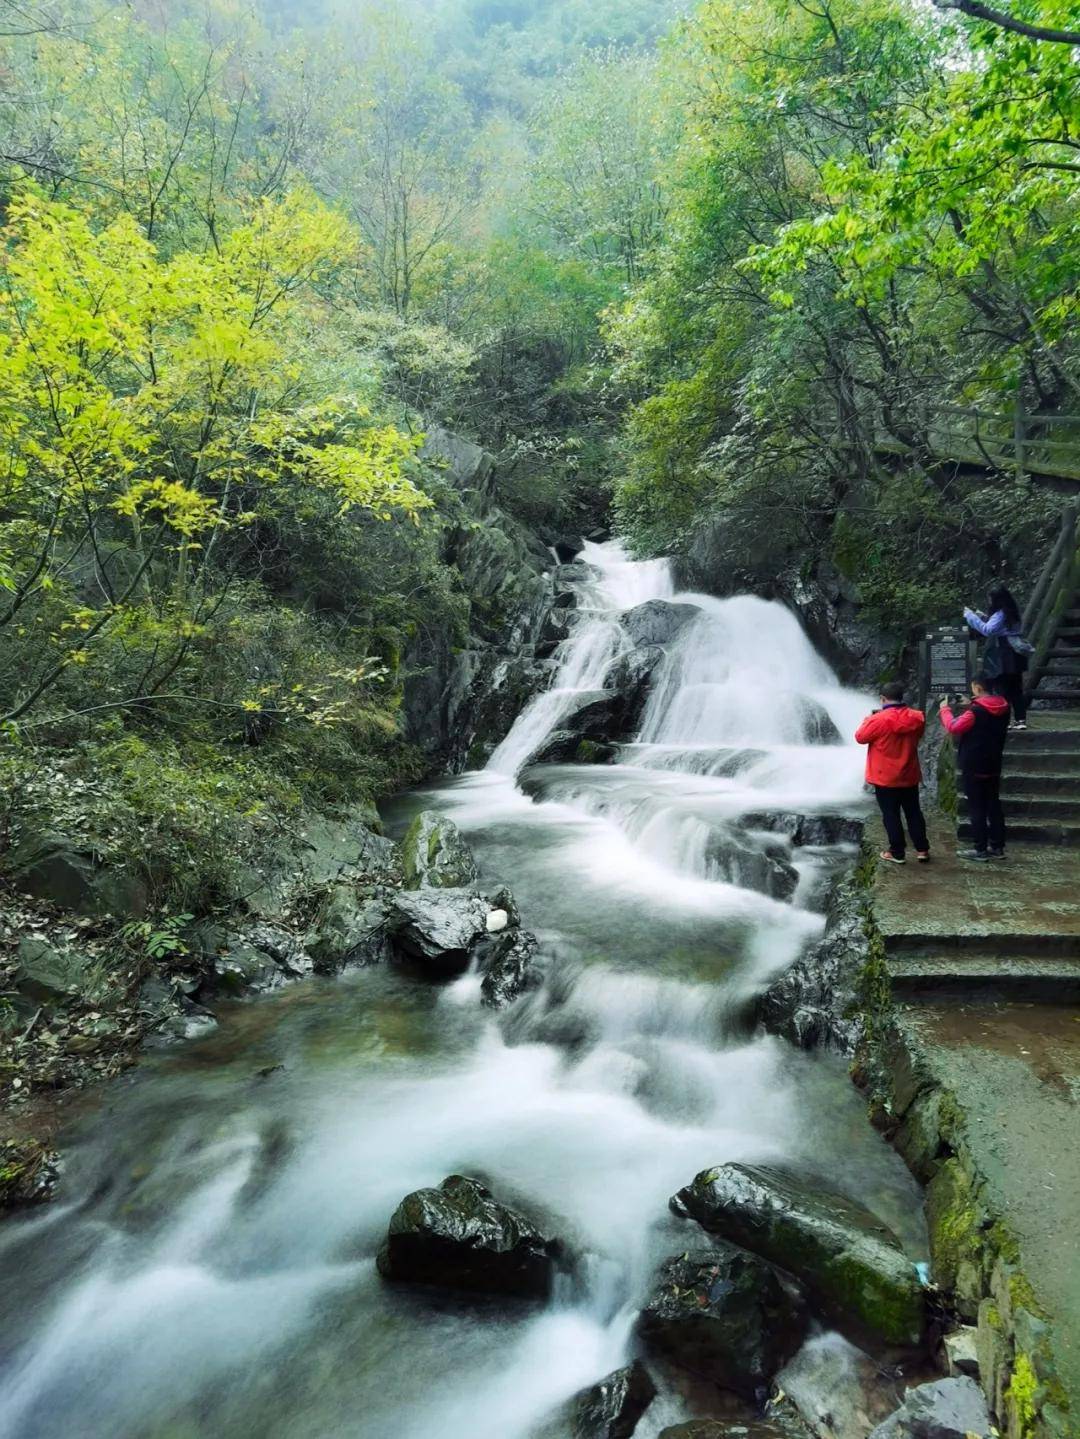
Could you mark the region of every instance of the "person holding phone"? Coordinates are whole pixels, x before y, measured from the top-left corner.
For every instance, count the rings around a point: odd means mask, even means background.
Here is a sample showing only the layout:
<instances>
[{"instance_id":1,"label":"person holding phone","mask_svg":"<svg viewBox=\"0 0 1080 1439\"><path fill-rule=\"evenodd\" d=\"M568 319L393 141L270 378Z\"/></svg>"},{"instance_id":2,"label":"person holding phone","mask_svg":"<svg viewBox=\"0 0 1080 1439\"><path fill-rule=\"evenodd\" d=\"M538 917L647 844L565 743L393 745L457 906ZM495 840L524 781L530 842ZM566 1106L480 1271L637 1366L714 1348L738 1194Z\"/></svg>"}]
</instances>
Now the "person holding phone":
<instances>
[{"instance_id":1,"label":"person holding phone","mask_svg":"<svg viewBox=\"0 0 1080 1439\"><path fill-rule=\"evenodd\" d=\"M987 613L964 607L964 618L970 628L987 640L982 659L982 672L990 693L1003 697L1008 701L1012 715L1012 729L1027 730L1027 697L1024 687L1024 679L1034 647L1022 635L1022 617L1016 600L1006 587L1000 586L990 592Z\"/></svg>"},{"instance_id":2,"label":"person holding phone","mask_svg":"<svg viewBox=\"0 0 1080 1439\"><path fill-rule=\"evenodd\" d=\"M1009 724L1009 705L1006 697L990 692L991 679L984 674L971 681L972 702L957 711L947 696L943 696L939 713L942 724L956 742L957 756L972 832L973 848L957 852L961 858L975 863L1005 858L1006 829L1000 791L1003 756Z\"/></svg>"},{"instance_id":3,"label":"person holding phone","mask_svg":"<svg viewBox=\"0 0 1080 1439\"><path fill-rule=\"evenodd\" d=\"M855 733L855 741L868 746L866 780L873 787L890 847L880 852L880 858L887 863L902 864L906 862L905 822L918 861L927 862L930 857L929 839L919 797L921 771L917 747L925 729L924 713L905 704L903 684L891 681L881 688L881 707L870 714Z\"/></svg>"}]
</instances>

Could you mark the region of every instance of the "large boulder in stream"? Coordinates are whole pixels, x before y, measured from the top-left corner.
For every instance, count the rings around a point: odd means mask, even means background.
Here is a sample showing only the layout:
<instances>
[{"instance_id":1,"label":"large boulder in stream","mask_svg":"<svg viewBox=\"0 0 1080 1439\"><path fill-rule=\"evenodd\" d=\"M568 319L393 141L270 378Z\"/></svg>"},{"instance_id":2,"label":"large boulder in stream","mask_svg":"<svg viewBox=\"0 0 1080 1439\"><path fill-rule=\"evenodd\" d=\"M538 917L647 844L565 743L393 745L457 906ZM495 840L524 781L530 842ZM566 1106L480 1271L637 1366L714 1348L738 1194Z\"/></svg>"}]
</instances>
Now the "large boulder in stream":
<instances>
[{"instance_id":1,"label":"large boulder in stream","mask_svg":"<svg viewBox=\"0 0 1080 1439\"><path fill-rule=\"evenodd\" d=\"M412 890L426 887L439 888L468 888L478 881L478 871L472 852L454 822L445 816L433 811L422 811L412 821L401 843L401 862L405 889Z\"/></svg>"},{"instance_id":2,"label":"large boulder in stream","mask_svg":"<svg viewBox=\"0 0 1080 1439\"><path fill-rule=\"evenodd\" d=\"M391 1218L386 1240L377 1257L378 1270L385 1279L498 1295L543 1299L550 1295L556 1275L563 1266L563 1247L559 1241L546 1236L524 1216L494 1199L490 1191L475 1179L456 1175L448 1177L439 1187L415 1191L403 1200Z\"/></svg>"},{"instance_id":3,"label":"large boulder in stream","mask_svg":"<svg viewBox=\"0 0 1080 1439\"><path fill-rule=\"evenodd\" d=\"M721 1242L697 1247L665 1261L638 1320L638 1336L649 1351L687 1371L752 1400L762 1397L775 1373L795 1354L807 1334L808 1314L795 1285L785 1281L764 1259L732 1245Z\"/></svg>"},{"instance_id":4,"label":"large boulder in stream","mask_svg":"<svg viewBox=\"0 0 1080 1439\"><path fill-rule=\"evenodd\" d=\"M541 984L542 976L535 962L539 945L536 936L530 932L511 927L480 942L477 954L478 969L482 975L481 992L482 1003L491 1008L502 1008Z\"/></svg>"},{"instance_id":5,"label":"large boulder in stream","mask_svg":"<svg viewBox=\"0 0 1080 1439\"><path fill-rule=\"evenodd\" d=\"M891 1349L914 1349L922 1343L926 1319L924 1292L915 1269L894 1234L868 1210L851 1200L783 1168L730 1163L704 1171L670 1201L674 1213L695 1219L706 1231L754 1252L797 1277L825 1318L856 1343Z\"/></svg>"},{"instance_id":6,"label":"large boulder in stream","mask_svg":"<svg viewBox=\"0 0 1080 1439\"><path fill-rule=\"evenodd\" d=\"M575 1439L631 1439L642 1417L658 1392L650 1374L639 1359L629 1365L613 1372L572 1398L560 1414L558 1426L550 1432L562 1435L568 1432Z\"/></svg>"},{"instance_id":7,"label":"large boulder in stream","mask_svg":"<svg viewBox=\"0 0 1080 1439\"><path fill-rule=\"evenodd\" d=\"M687 625L702 613L696 605L681 603L676 603L654 598L623 613L620 622L636 646L662 646L671 643Z\"/></svg>"},{"instance_id":8,"label":"large boulder in stream","mask_svg":"<svg viewBox=\"0 0 1080 1439\"><path fill-rule=\"evenodd\" d=\"M394 947L400 957L419 963L428 971L440 977L461 972L468 966L474 948L488 932L488 917L492 910L490 902L473 889L424 889L400 892L393 897L389 907L388 926Z\"/></svg>"}]
</instances>

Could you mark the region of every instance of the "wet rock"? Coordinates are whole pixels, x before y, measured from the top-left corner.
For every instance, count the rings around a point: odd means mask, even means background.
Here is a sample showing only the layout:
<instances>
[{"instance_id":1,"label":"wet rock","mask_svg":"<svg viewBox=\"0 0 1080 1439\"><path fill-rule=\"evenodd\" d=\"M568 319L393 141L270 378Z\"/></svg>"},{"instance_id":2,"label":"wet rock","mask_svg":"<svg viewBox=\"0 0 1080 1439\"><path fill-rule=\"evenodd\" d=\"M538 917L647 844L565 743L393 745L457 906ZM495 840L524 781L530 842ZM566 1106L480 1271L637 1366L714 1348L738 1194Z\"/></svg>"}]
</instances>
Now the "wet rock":
<instances>
[{"instance_id":1,"label":"wet rock","mask_svg":"<svg viewBox=\"0 0 1080 1439\"><path fill-rule=\"evenodd\" d=\"M61 1004L83 992L89 981L87 959L76 951L56 949L44 940L25 936L19 943L17 954L16 986L20 994L35 1002L43 1004Z\"/></svg>"},{"instance_id":2,"label":"wet rock","mask_svg":"<svg viewBox=\"0 0 1080 1439\"><path fill-rule=\"evenodd\" d=\"M848 882L837 887L828 903L826 930L821 940L774 981L758 1000L758 1016L768 1030L805 1049L825 1047L848 1056L853 1055L861 1033L859 986L862 972L868 958L868 944L861 905L852 885Z\"/></svg>"},{"instance_id":3,"label":"wet rock","mask_svg":"<svg viewBox=\"0 0 1080 1439\"><path fill-rule=\"evenodd\" d=\"M965 1376L979 1378L979 1367L977 1351L977 1328L973 1326L964 1326L944 1336L943 1343L950 1377Z\"/></svg>"},{"instance_id":4,"label":"wet rock","mask_svg":"<svg viewBox=\"0 0 1080 1439\"><path fill-rule=\"evenodd\" d=\"M501 1008L542 983L542 977L535 963L538 946L536 936L526 931L508 929L481 943L478 952L478 966L483 976L481 987L482 1003L493 1008Z\"/></svg>"},{"instance_id":5,"label":"wet rock","mask_svg":"<svg viewBox=\"0 0 1080 1439\"><path fill-rule=\"evenodd\" d=\"M871 1432L869 1439L974 1439L983 1439L994 1432L983 1392L972 1378L961 1376L921 1385L908 1391L903 1405Z\"/></svg>"},{"instance_id":6,"label":"wet rock","mask_svg":"<svg viewBox=\"0 0 1080 1439\"><path fill-rule=\"evenodd\" d=\"M562 643L566 641L578 623L580 618L575 609L566 605L553 607L548 613L541 626L535 645L535 654L538 659L549 659Z\"/></svg>"},{"instance_id":7,"label":"wet rock","mask_svg":"<svg viewBox=\"0 0 1080 1439\"><path fill-rule=\"evenodd\" d=\"M436 974L451 974L466 969L475 945L487 935L487 917L492 907L487 900L471 889L423 889L396 894L390 903L388 923L393 945L402 956L419 962Z\"/></svg>"},{"instance_id":8,"label":"wet rock","mask_svg":"<svg viewBox=\"0 0 1080 1439\"><path fill-rule=\"evenodd\" d=\"M561 564L567 564L573 561L583 551L585 541L579 536L563 536L555 540L552 546Z\"/></svg>"},{"instance_id":9,"label":"wet rock","mask_svg":"<svg viewBox=\"0 0 1080 1439\"><path fill-rule=\"evenodd\" d=\"M639 1359L615 1371L580 1393L566 1406L565 1425L575 1439L631 1439L640 1420L656 1394L656 1388L647 1370Z\"/></svg>"},{"instance_id":10,"label":"wet rock","mask_svg":"<svg viewBox=\"0 0 1080 1439\"><path fill-rule=\"evenodd\" d=\"M304 945L317 974L336 974L349 965L370 965L386 961L392 953L389 932L391 922L389 901L376 890L370 890L349 881L340 881L329 887L323 897Z\"/></svg>"},{"instance_id":11,"label":"wet rock","mask_svg":"<svg viewBox=\"0 0 1080 1439\"><path fill-rule=\"evenodd\" d=\"M559 1242L542 1234L526 1217L494 1199L489 1190L473 1179L455 1175L445 1179L439 1188L419 1190L405 1198L391 1218L387 1238L378 1255L377 1266L384 1278L482 1293L533 1298L548 1298L561 1263L563 1250Z\"/></svg>"},{"instance_id":12,"label":"wet rock","mask_svg":"<svg viewBox=\"0 0 1080 1439\"><path fill-rule=\"evenodd\" d=\"M578 559L574 561L562 563L552 571L552 582L556 595L567 593L575 595L579 586L588 584L597 578L597 571L585 561Z\"/></svg>"},{"instance_id":13,"label":"wet rock","mask_svg":"<svg viewBox=\"0 0 1080 1439\"><path fill-rule=\"evenodd\" d=\"M694 1218L710 1233L739 1244L788 1271L801 1282L826 1318L855 1342L898 1348L916 1348L923 1340L926 1316L924 1294L915 1270L894 1234L864 1207L801 1176L778 1167L728 1164L701 1173L671 1201L674 1212Z\"/></svg>"},{"instance_id":14,"label":"wet rock","mask_svg":"<svg viewBox=\"0 0 1080 1439\"><path fill-rule=\"evenodd\" d=\"M843 743L843 739L835 723L823 705L808 696L800 695L793 702L793 707L801 726L803 743L814 745L838 745Z\"/></svg>"},{"instance_id":15,"label":"wet rock","mask_svg":"<svg viewBox=\"0 0 1080 1439\"><path fill-rule=\"evenodd\" d=\"M636 646L661 646L669 644L692 621L701 613L697 606L654 599L645 602L622 614L620 622Z\"/></svg>"},{"instance_id":16,"label":"wet rock","mask_svg":"<svg viewBox=\"0 0 1080 1439\"><path fill-rule=\"evenodd\" d=\"M312 958L305 948L302 939L292 932L262 920L245 927L245 940L271 957L284 973L291 977L298 977L311 973L314 967Z\"/></svg>"},{"instance_id":17,"label":"wet rock","mask_svg":"<svg viewBox=\"0 0 1080 1439\"><path fill-rule=\"evenodd\" d=\"M776 1372L791 1358L805 1338L809 1316L795 1288L784 1282L774 1269L758 1256L723 1242L696 1248L666 1261L638 1320L638 1335L647 1348L680 1367L750 1399L759 1398Z\"/></svg>"},{"instance_id":18,"label":"wet rock","mask_svg":"<svg viewBox=\"0 0 1080 1439\"><path fill-rule=\"evenodd\" d=\"M285 983L285 975L269 954L251 945L237 942L212 961L211 974L199 992L201 998L207 993L235 996L269 991Z\"/></svg>"},{"instance_id":19,"label":"wet rock","mask_svg":"<svg viewBox=\"0 0 1080 1439\"><path fill-rule=\"evenodd\" d=\"M509 658L482 662L466 691L452 707L454 717L446 723L453 725L451 767L456 770L464 764L472 768L481 768L510 729L518 716L534 696L546 688L553 672L550 660L532 658L520 654Z\"/></svg>"},{"instance_id":20,"label":"wet rock","mask_svg":"<svg viewBox=\"0 0 1080 1439\"><path fill-rule=\"evenodd\" d=\"M493 910L502 910L508 915L508 926L512 928L520 925L521 917L511 890L506 885L502 885L487 894L488 901Z\"/></svg>"},{"instance_id":21,"label":"wet rock","mask_svg":"<svg viewBox=\"0 0 1080 1439\"><path fill-rule=\"evenodd\" d=\"M618 656L608 669L604 679L604 687L620 694L631 703L642 703L657 669L664 657L664 650L657 644L634 649Z\"/></svg>"},{"instance_id":22,"label":"wet rock","mask_svg":"<svg viewBox=\"0 0 1080 1439\"><path fill-rule=\"evenodd\" d=\"M472 852L454 822L445 816L433 811L423 811L414 818L401 843L401 862L405 889L417 889L425 886L436 888L465 888L477 883L478 873Z\"/></svg>"},{"instance_id":23,"label":"wet rock","mask_svg":"<svg viewBox=\"0 0 1080 1439\"><path fill-rule=\"evenodd\" d=\"M531 763L593 762L598 753L608 757L614 752L615 743L630 736L638 725L647 697L647 683L639 677L629 688L582 692L575 699L573 705L561 719L557 728L532 758Z\"/></svg>"},{"instance_id":24,"label":"wet rock","mask_svg":"<svg viewBox=\"0 0 1080 1439\"><path fill-rule=\"evenodd\" d=\"M875 1423L885 1417L895 1401L895 1390L883 1383L882 1366L834 1332L814 1335L777 1377L777 1387L791 1402L807 1431L818 1439L864 1439Z\"/></svg>"},{"instance_id":25,"label":"wet rock","mask_svg":"<svg viewBox=\"0 0 1080 1439\"><path fill-rule=\"evenodd\" d=\"M710 875L741 887L754 890L779 900L789 900L799 884L799 873L791 863L783 844L756 844L746 833L738 836L722 830L711 837L706 846L706 859Z\"/></svg>"},{"instance_id":26,"label":"wet rock","mask_svg":"<svg viewBox=\"0 0 1080 1439\"><path fill-rule=\"evenodd\" d=\"M808 815L780 812L755 812L743 816L741 822L747 829L764 831L784 835L796 846L826 846L861 843L865 821L849 817L826 815Z\"/></svg>"},{"instance_id":27,"label":"wet rock","mask_svg":"<svg viewBox=\"0 0 1080 1439\"><path fill-rule=\"evenodd\" d=\"M698 1419L666 1428L660 1432L658 1439L807 1439L808 1432L798 1419L786 1414L782 1417L756 1416L746 1424L726 1420Z\"/></svg>"}]
</instances>

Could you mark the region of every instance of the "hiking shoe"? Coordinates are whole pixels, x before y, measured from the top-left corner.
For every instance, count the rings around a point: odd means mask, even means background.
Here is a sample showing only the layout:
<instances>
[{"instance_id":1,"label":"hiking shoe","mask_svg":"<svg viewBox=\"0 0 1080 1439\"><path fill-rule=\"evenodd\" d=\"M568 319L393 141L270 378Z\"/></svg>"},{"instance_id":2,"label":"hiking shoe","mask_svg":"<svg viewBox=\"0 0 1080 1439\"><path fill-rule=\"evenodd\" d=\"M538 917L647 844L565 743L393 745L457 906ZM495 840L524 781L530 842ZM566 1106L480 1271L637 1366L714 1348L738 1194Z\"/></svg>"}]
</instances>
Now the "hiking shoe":
<instances>
[{"instance_id":1,"label":"hiking shoe","mask_svg":"<svg viewBox=\"0 0 1080 1439\"><path fill-rule=\"evenodd\" d=\"M891 850L882 850L879 857L883 861L900 865L905 864L907 860L903 857L896 857Z\"/></svg>"},{"instance_id":2,"label":"hiking shoe","mask_svg":"<svg viewBox=\"0 0 1080 1439\"><path fill-rule=\"evenodd\" d=\"M916 852L916 858L919 863L928 863L931 858L930 851L923 851L921 852Z\"/></svg>"},{"instance_id":3,"label":"hiking shoe","mask_svg":"<svg viewBox=\"0 0 1080 1439\"><path fill-rule=\"evenodd\" d=\"M996 860L1004 860L1006 856L1004 849L997 849L991 848L987 851L989 859Z\"/></svg>"},{"instance_id":4,"label":"hiking shoe","mask_svg":"<svg viewBox=\"0 0 1080 1439\"><path fill-rule=\"evenodd\" d=\"M957 850L957 857L964 860L974 862L989 862L990 856L987 851L983 851L972 849L970 850Z\"/></svg>"}]
</instances>

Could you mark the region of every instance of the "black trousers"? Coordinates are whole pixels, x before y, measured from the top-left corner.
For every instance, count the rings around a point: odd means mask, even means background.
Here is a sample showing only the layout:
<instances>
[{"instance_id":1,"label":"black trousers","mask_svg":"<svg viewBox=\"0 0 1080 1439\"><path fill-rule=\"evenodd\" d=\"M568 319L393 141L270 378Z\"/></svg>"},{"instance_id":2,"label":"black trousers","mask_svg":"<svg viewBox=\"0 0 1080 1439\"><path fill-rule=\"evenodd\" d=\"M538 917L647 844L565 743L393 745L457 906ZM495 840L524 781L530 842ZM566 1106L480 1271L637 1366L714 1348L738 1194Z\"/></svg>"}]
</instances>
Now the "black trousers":
<instances>
[{"instance_id":1,"label":"black trousers","mask_svg":"<svg viewBox=\"0 0 1080 1439\"><path fill-rule=\"evenodd\" d=\"M1000 795L1000 776L982 777L964 774L962 778L967 801L974 848L982 853L988 849L1003 850L1005 843L1005 821Z\"/></svg>"},{"instance_id":2,"label":"black trousers","mask_svg":"<svg viewBox=\"0 0 1080 1439\"><path fill-rule=\"evenodd\" d=\"M913 847L919 852L928 852L929 844L925 820L921 810L918 785L904 787L875 786L875 793L882 816L890 850L897 859L905 858L906 846L903 819L906 823Z\"/></svg>"},{"instance_id":3,"label":"black trousers","mask_svg":"<svg viewBox=\"0 0 1080 1439\"><path fill-rule=\"evenodd\" d=\"M1021 672L999 675L991 681L990 688L994 694L1006 698L1010 705L1014 722L1025 722L1029 703L1024 688L1024 676Z\"/></svg>"}]
</instances>

